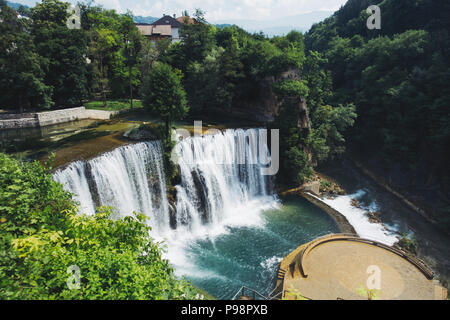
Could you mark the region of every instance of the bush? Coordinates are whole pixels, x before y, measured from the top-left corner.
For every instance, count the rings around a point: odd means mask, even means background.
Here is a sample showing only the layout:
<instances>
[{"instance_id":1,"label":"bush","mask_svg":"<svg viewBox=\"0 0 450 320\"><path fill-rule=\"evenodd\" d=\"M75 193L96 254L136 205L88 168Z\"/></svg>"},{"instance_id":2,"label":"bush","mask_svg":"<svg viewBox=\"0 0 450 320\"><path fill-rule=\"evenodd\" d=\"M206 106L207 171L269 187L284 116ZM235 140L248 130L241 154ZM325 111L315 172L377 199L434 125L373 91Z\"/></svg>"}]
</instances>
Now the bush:
<instances>
[{"instance_id":1,"label":"bush","mask_svg":"<svg viewBox=\"0 0 450 320\"><path fill-rule=\"evenodd\" d=\"M307 97L308 95L308 88L304 81L301 82L296 80L290 79L284 79L274 84L274 91L277 95L281 97L290 96L296 96Z\"/></svg>"},{"instance_id":2,"label":"bush","mask_svg":"<svg viewBox=\"0 0 450 320\"><path fill-rule=\"evenodd\" d=\"M145 216L138 214L115 220L111 219L113 208L100 208L95 216L77 215L77 206L71 199L71 195L63 190L61 185L52 180L49 170L37 163L22 163L0 153L0 287L0 299L192 299L198 297L196 290L185 279L177 280L167 260L161 258L161 244L153 242L149 234L150 228L145 222ZM75 275L71 275L67 269L72 266L78 266L80 273L80 288L69 290L69 284L74 284Z\"/></svg>"},{"instance_id":3,"label":"bush","mask_svg":"<svg viewBox=\"0 0 450 320\"><path fill-rule=\"evenodd\" d=\"M413 235L411 237L407 234L403 234L401 239L398 241L397 245L402 249L414 254L417 254L418 249L418 245L416 240Z\"/></svg>"},{"instance_id":4,"label":"bush","mask_svg":"<svg viewBox=\"0 0 450 320\"><path fill-rule=\"evenodd\" d=\"M290 174L286 178L287 182L296 185L300 185L304 183L307 179L311 177L314 173L309 160L308 155L297 147L292 147L286 152L285 157L286 157L285 164L286 169L285 172Z\"/></svg>"}]
</instances>

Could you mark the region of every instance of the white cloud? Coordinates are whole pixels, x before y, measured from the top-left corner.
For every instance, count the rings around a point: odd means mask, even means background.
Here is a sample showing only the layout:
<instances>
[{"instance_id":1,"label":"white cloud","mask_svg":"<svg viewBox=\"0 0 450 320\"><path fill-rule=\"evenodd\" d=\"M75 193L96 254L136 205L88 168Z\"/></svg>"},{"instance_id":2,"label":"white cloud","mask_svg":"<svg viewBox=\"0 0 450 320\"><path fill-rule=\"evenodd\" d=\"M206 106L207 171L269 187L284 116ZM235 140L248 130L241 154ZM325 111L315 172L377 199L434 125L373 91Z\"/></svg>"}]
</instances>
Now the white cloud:
<instances>
[{"instance_id":1,"label":"white cloud","mask_svg":"<svg viewBox=\"0 0 450 320\"><path fill-rule=\"evenodd\" d=\"M325 10L330 11L336 10L347 1L345 0L156 0L96 0L96 4L101 4L106 8L114 9L122 13L129 9L136 15L151 16L158 17L164 14L175 14L179 16L183 10L187 10L192 14L196 8L200 8L206 12L206 18L211 21L234 19L259 20L270 18L277 18L315 11ZM37 0L10 0L33 6ZM76 4L77 0L65 0Z\"/></svg>"}]
</instances>

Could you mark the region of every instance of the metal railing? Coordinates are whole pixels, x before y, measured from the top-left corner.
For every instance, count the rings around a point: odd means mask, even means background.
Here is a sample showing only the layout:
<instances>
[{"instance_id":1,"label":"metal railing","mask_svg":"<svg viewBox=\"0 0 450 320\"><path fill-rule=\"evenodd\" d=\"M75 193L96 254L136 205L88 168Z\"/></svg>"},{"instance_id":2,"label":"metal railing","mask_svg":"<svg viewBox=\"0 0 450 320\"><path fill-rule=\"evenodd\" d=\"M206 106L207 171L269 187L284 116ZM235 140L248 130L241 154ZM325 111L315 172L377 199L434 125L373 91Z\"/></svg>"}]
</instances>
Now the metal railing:
<instances>
[{"instance_id":1,"label":"metal railing","mask_svg":"<svg viewBox=\"0 0 450 320\"><path fill-rule=\"evenodd\" d=\"M257 291L253 289L243 286L242 286L234 296L231 300L236 300L236 298L245 297L251 298L253 300L270 300L270 299ZM250 294L250 295L248 294L249 292Z\"/></svg>"}]
</instances>

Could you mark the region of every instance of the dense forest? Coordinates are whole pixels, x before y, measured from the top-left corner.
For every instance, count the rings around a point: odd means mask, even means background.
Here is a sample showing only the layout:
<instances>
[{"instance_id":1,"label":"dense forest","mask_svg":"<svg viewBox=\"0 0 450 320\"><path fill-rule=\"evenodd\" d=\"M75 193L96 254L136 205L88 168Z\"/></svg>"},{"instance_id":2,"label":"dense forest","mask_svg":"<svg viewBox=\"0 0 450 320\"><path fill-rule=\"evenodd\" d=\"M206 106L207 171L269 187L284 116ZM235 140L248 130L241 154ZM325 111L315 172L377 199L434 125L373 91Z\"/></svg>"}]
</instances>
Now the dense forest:
<instances>
[{"instance_id":1,"label":"dense forest","mask_svg":"<svg viewBox=\"0 0 450 320\"><path fill-rule=\"evenodd\" d=\"M447 226L450 222L450 126L450 86L450 23L448 17L450 13L449 1L429 0L410 1L402 0L386 0L382 1L350 0L332 16L321 23L315 24L305 36L306 51L318 52L325 61L324 65L332 77L332 93L327 98L332 104L354 103L358 117L353 128L347 132L349 150L356 156L361 158L378 173L421 205L432 218ZM369 30L364 23L369 16L365 9L372 4L378 4L381 11L381 29Z\"/></svg>"},{"instance_id":2,"label":"dense forest","mask_svg":"<svg viewBox=\"0 0 450 320\"><path fill-rule=\"evenodd\" d=\"M167 155L173 146L169 138L173 122L188 117L195 119L205 116L253 114L249 105L262 103L261 92L273 99L273 113L261 125L280 130L280 170L276 178L282 187L295 187L310 179L318 165L344 155L363 161L394 185L398 186L430 211L431 218L446 226L450 225L450 88L450 67L449 2L434 0L350 0L331 17L315 25L305 34L293 31L284 36L269 38L261 33L251 34L236 26L218 27L207 23L204 12L197 8L192 23L184 23L180 31L182 41L177 44L165 39L154 43L146 40L135 26L132 13L121 14L89 3L80 3L80 29L67 28L69 4L56 0L44 0L32 8L18 8L21 18L4 0L0 0L0 108L18 112L33 110L49 110L81 105L90 100L102 101L105 107L108 99L130 99L140 99L144 108L141 112L149 112L164 120L163 136ZM95 217L77 216L74 203L60 185L51 179L50 170L37 163L20 162L0 153L0 275L3 298L22 299L122 298L143 299L195 298L198 291L188 283L176 279L167 261L161 258L161 249L150 237L142 215L110 221L111 208L101 208ZM90 273L91 278L83 280L85 290L77 294L65 289L66 265L57 261L71 261L76 258ZM372 4L381 6L382 29L368 30L366 7ZM176 168L166 161L169 183L176 178ZM96 261L89 260L87 256L96 256Z\"/></svg>"},{"instance_id":3,"label":"dense forest","mask_svg":"<svg viewBox=\"0 0 450 320\"><path fill-rule=\"evenodd\" d=\"M85 101L94 99L105 102L112 98L140 98L146 110L165 120L164 141L167 156L173 146L168 136L173 121L189 116L196 117L219 112L232 114L236 108L244 108L240 102L257 98L261 83L271 78L269 90L275 93L279 109L271 126L281 130L281 169L278 182L288 185L299 185L312 175L314 163L344 150L342 131L353 124L356 115L352 103L332 107L322 103L329 90L330 79L322 70L323 59L317 55L305 56L303 34L291 31L287 36L269 39L262 34L250 34L235 26L220 28L207 23L201 10L197 10L192 24L184 24L180 31L183 41L176 44L167 39L153 44L141 36L133 22L132 13L122 14L96 6L80 4L81 29L67 28L68 4L55 0L44 0L32 9L19 8L21 17L3 1L0 2L0 106L15 112L56 109L82 105ZM95 217L75 216L75 205L59 184L51 181L50 166L45 169L39 163L23 163L3 155L0 159L0 191L1 235L0 277L5 298L82 298L127 298L140 299L195 298L198 291L182 280L176 280L166 260L162 260L160 246L152 242L141 216L110 221L111 210L101 208ZM95 270L89 274L94 278L83 278L84 290L78 293L65 289L63 278L67 273L62 260L71 261L85 261L84 269ZM176 175L176 168L166 159L169 184ZM309 93L312 109L306 110L304 102ZM300 74L303 67L308 68L308 76L301 79ZM281 76L286 71L291 72L295 77ZM94 262L89 262L88 255L99 258ZM314 88L308 89L308 81L314 84ZM46 269L36 268L46 264Z\"/></svg>"},{"instance_id":4,"label":"dense forest","mask_svg":"<svg viewBox=\"0 0 450 320\"><path fill-rule=\"evenodd\" d=\"M134 25L132 13L118 14L114 11L80 3L81 29L69 29L66 25L68 4L55 0L45 0L33 8L20 10L31 19L19 19L13 10L3 4L1 15L3 21L1 38L2 56L0 105L22 111L25 107L47 109L82 105L84 100L99 99L106 103L106 99L140 97L148 110L166 121L166 136L173 120L215 113L232 114L237 111L246 111L246 102L257 99L263 82L270 78L269 88L276 96L275 120L270 126L281 130L281 150L283 162L278 181L287 185L299 185L311 176L313 165L345 150L343 131L353 123L356 116L354 106L350 103L332 105L325 102L331 90L331 78L323 70L324 61L318 53L305 56L303 34L293 31L283 37L268 38L261 34L250 34L236 26L220 28L207 23L200 8L194 13L194 24L185 23L180 31L183 41L178 43L165 40L154 43L145 40ZM281 74L289 70L294 76L286 77ZM304 106L304 98L308 98L309 110Z\"/></svg>"}]
</instances>

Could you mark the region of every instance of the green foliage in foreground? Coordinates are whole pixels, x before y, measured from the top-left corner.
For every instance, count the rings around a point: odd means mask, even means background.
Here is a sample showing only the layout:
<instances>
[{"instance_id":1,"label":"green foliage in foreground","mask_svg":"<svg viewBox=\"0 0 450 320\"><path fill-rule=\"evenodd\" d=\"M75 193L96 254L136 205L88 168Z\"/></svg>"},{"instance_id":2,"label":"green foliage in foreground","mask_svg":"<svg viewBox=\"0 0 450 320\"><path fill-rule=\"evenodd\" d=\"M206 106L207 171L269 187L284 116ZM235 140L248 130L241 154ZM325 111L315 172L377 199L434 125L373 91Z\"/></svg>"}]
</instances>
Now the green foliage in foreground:
<instances>
[{"instance_id":1,"label":"green foliage in foreground","mask_svg":"<svg viewBox=\"0 0 450 320\"><path fill-rule=\"evenodd\" d=\"M104 102L102 101L91 101L84 104L85 108L88 109L92 109L110 111L117 111L125 109L129 109L131 108L130 101L128 100L107 100L106 105L106 107L104 107ZM133 108L142 108L142 102L139 100L133 100Z\"/></svg>"},{"instance_id":2,"label":"green foliage in foreground","mask_svg":"<svg viewBox=\"0 0 450 320\"><path fill-rule=\"evenodd\" d=\"M111 219L113 209L101 207L95 216L78 215L76 205L71 199L71 195L63 190L61 185L52 180L49 170L37 163L22 163L3 154L0 155L0 299L193 299L199 296L194 288L186 281L176 279L168 261L161 258L161 247L159 243L155 243L149 235L150 228L145 222L145 216L138 214L119 219ZM73 284L74 275L68 272L68 267L76 264L80 269L80 289L69 290L68 283Z\"/></svg>"}]
</instances>

